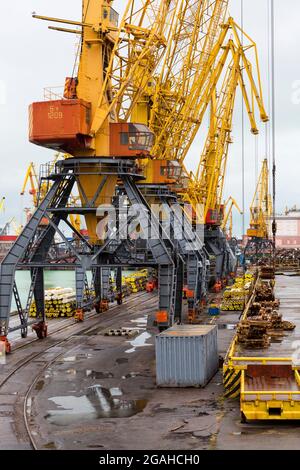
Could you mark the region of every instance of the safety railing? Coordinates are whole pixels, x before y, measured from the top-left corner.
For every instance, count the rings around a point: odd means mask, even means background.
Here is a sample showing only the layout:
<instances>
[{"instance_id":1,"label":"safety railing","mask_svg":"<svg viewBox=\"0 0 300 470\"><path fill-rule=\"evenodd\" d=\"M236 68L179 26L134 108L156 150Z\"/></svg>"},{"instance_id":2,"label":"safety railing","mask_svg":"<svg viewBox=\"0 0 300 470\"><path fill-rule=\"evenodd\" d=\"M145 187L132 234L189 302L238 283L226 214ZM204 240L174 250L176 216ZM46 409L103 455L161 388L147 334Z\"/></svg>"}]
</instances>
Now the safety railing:
<instances>
[{"instance_id":1,"label":"safety railing","mask_svg":"<svg viewBox=\"0 0 300 470\"><path fill-rule=\"evenodd\" d=\"M44 90L44 101L47 101L60 100L64 99L64 87L60 86L55 86L57 87L45 87Z\"/></svg>"}]
</instances>

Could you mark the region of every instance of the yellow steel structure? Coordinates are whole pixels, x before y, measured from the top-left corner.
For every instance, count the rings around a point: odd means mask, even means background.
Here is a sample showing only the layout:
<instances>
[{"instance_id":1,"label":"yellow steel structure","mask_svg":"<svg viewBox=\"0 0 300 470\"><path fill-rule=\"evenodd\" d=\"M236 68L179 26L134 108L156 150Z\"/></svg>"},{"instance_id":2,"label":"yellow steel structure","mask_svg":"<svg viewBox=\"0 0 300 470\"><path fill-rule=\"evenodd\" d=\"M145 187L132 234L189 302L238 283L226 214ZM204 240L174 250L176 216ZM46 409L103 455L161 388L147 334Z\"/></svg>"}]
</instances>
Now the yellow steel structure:
<instances>
[{"instance_id":1,"label":"yellow steel structure","mask_svg":"<svg viewBox=\"0 0 300 470\"><path fill-rule=\"evenodd\" d=\"M228 236L231 239L233 235L233 218L232 216L233 212L233 208L236 208L238 212L239 212L241 216L243 213L235 199L231 196L227 199L227 200L224 205L224 218L222 222L221 228ZM229 222L229 226L228 228L228 224Z\"/></svg>"},{"instance_id":2,"label":"yellow steel structure","mask_svg":"<svg viewBox=\"0 0 300 470\"><path fill-rule=\"evenodd\" d=\"M81 27L81 31L74 31L82 35L76 91L77 98L91 104L91 142L89 148L73 152L74 156L86 157L109 157L110 153L110 122L127 122L133 107L144 88L148 86L162 58L168 43L169 33L175 20L177 1L171 0L129 0L126 5L124 13L119 25L118 13L112 8L113 0L82 0L82 21L78 22L34 15L36 18ZM89 200L92 200L104 176L88 174L78 177L81 199L84 204L83 191ZM115 191L117 176L109 176L94 204L98 206L104 203L110 203ZM97 243L96 233L97 219L94 214L87 214L86 221L91 243ZM85 173L91 173L90 168L85 168ZM70 31L63 28L56 28L57 30Z\"/></svg>"},{"instance_id":3,"label":"yellow steel structure","mask_svg":"<svg viewBox=\"0 0 300 470\"><path fill-rule=\"evenodd\" d=\"M236 28L234 28L234 38L237 44L230 38L227 47L231 52L232 60L226 71L220 93L214 91L211 97L211 115L209 131L196 173L190 182L185 197L197 210L198 217L205 223L213 216L214 222L221 225L222 219L223 193L228 157L229 145L233 142L231 137L233 114L237 89L240 86L250 122L252 134L258 134L258 129L255 117L255 103L257 104L262 122L268 122L268 117L264 108L260 80L260 74L255 43L249 38L251 44L243 46L240 42ZM253 48L255 52L258 85L255 84L254 69L246 55L246 51ZM247 91L246 75L250 89L250 97Z\"/></svg>"},{"instance_id":4,"label":"yellow steel structure","mask_svg":"<svg viewBox=\"0 0 300 470\"><path fill-rule=\"evenodd\" d=\"M21 193L20 192L21 196L25 195L26 189L29 184L29 193L32 198L33 206L35 208L37 208L39 203L44 199L49 189L49 183L43 183L40 185L35 166L35 165L32 161L27 169ZM80 232L81 228L81 220L80 215L70 215L70 221L72 225L76 230ZM53 171L56 163L59 159L64 158L69 158L69 155L57 153L54 158L50 165L50 171ZM76 204L78 197L71 196L70 204ZM1 205L0 208L1 211Z\"/></svg>"},{"instance_id":5,"label":"yellow steel structure","mask_svg":"<svg viewBox=\"0 0 300 470\"><path fill-rule=\"evenodd\" d=\"M272 212L272 206L271 197L269 191L269 177L268 160L264 159L258 181L256 189L250 209L250 227L247 231L247 236L252 238L269 239L269 223Z\"/></svg>"},{"instance_id":6,"label":"yellow steel structure","mask_svg":"<svg viewBox=\"0 0 300 470\"><path fill-rule=\"evenodd\" d=\"M39 182L35 168L35 166L33 162L31 162L28 167L26 173L23 185L21 192L21 196L25 195L26 187L27 189L28 184L30 184L29 193L32 197L33 202L33 206L36 208L38 205L38 200Z\"/></svg>"},{"instance_id":7,"label":"yellow steel structure","mask_svg":"<svg viewBox=\"0 0 300 470\"><path fill-rule=\"evenodd\" d=\"M109 156L109 122L137 122L147 124L155 134L155 143L152 152L152 159L175 161L183 166L185 158L202 123L210 103L216 103L216 108L212 110L212 120L211 131L196 176L190 185L188 195L195 204L205 204L205 211L219 208L221 204L236 88L240 84L251 123L252 132L258 132L254 117L254 100L258 105L262 121L266 122L268 118L264 108L256 45L244 31L244 38L250 43L242 46L240 39L241 30L232 18L226 19L228 0L206 0L191 2L187 0L127 0L122 19L118 23L118 14L112 9L112 0L82 0L82 18L80 22L36 16L35 17L82 28L74 31L82 37L77 78L76 97L91 104L91 143L89 148L75 152L73 156ZM78 177L81 198L84 204L83 192L92 201L103 176L87 174ZM110 203L117 183L117 177L109 175L95 204ZM232 61L226 76L220 98L215 100L216 89L230 53L232 53ZM92 242L96 243L96 231L97 219L94 214L88 214L85 219ZM157 178L157 168L149 159L146 183L155 183ZM254 53L257 76L255 80L252 66L246 55L251 49ZM242 71L250 83L252 99L248 97ZM55 28L69 33L69 29Z\"/></svg>"},{"instance_id":8,"label":"yellow steel structure","mask_svg":"<svg viewBox=\"0 0 300 470\"><path fill-rule=\"evenodd\" d=\"M49 188L47 183L42 183L40 186L39 179L35 166L35 165L32 161L28 166L20 195L22 196L26 194L25 193L27 187L29 184L29 193L32 197L33 205L35 208L38 207L38 203L43 200L46 195ZM62 159L62 154L56 153L54 158L50 165L50 171L53 171L56 163L61 157ZM63 157L67 159L67 154Z\"/></svg>"},{"instance_id":9,"label":"yellow steel structure","mask_svg":"<svg viewBox=\"0 0 300 470\"><path fill-rule=\"evenodd\" d=\"M5 208L5 197L2 197L1 201L0 202L0 213L4 212Z\"/></svg>"}]
</instances>

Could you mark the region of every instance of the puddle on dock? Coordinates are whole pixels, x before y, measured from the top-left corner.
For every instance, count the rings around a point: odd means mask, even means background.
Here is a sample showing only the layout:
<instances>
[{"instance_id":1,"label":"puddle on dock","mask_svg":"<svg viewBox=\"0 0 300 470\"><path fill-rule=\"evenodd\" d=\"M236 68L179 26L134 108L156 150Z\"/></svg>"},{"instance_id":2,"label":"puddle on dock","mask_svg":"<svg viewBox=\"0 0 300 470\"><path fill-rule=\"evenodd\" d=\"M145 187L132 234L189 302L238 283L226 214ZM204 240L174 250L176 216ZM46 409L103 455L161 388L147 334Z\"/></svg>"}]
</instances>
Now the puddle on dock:
<instances>
[{"instance_id":1,"label":"puddle on dock","mask_svg":"<svg viewBox=\"0 0 300 470\"><path fill-rule=\"evenodd\" d=\"M151 344L147 344L146 342L151 336L152 335L147 332L144 332L138 336L133 340L131 341L126 341L133 347L129 349L124 352L129 354L135 352L137 348L142 347L148 346L152 346Z\"/></svg>"},{"instance_id":2,"label":"puddle on dock","mask_svg":"<svg viewBox=\"0 0 300 470\"><path fill-rule=\"evenodd\" d=\"M115 376L110 372L100 372L92 370L86 370L85 373L86 377L88 377L94 379L103 379L112 378Z\"/></svg>"},{"instance_id":3,"label":"puddle on dock","mask_svg":"<svg viewBox=\"0 0 300 470\"><path fill-rule=\"evenodd\" d=\"M94 356L92 354L88 353L85 354L83 353L72 356L68 356L64 357L57 361L59 363L69 362L73 362L78 361L84 359L90 359Z\"/></svg>"},{"instance_id":4,"label":"puddle on dock","mask_svg":"<svg viewBox=\"0 0 300 470\"><path fill-rule=\"evenodd\" d=\"M147 316L143 316L145 317L141 317L136 319L131 320L132 323L135 323L141 326L144 326L144 328L147 324Z\"/></svg>"},{"instance_id":5,"label":"puddle on dock","mask_svg":"<svg viewBox=\"0 0 300 470\"><path fill-rule=\"evenodd\" d=\"M125 418L133 416L143 411L148 401L143 399L137 400L122 400L122 391L118 388L107 389L99 385L95 385L88 388L86 395L80 396L65 396L48 398L58 406L58 410L49 410L45 418L49 423L60 426L65 426L82 421L104 418Z\"/></svg>"},{"instance_id":6,"label":"puddle on dock","mask_svg":"<svg viewBox=\"0 0 300 470\"><path fill-rule=\"evenodd\" d=\"M54 442L50 442L44 445L43 446L44 449L51 449L56 450L57 448Z\"/></svg>"},{"instance_id":7,"label":"puddle on dock","mask_svg":"<svg viewBox=\"0 0 300 470\"><path fill-rule=\"evenodd\" d=\"M36 383L35 388L35 390L40 391L42 390L45 384L45 381L44 380L40 380Z\"/></svg>"},{"instance_id":8,"label":"puddle on dock","mask_svg":"<svg viewBox=\"0 0 300 470\"><path fill-rule=\"evenodd\" d=\"M131 372L123 376L122 377L123 380L137 377L141 375L140 373L136 372Z\"/></svg>"},{"instance_id":9,"label":"puddle on dock","mask_svg":"<svg viewBox=\"0 0 300 470\"><path fill-rule=\"evenodd\" d=\"M222 330L226 329L224 330L232 330L236 329L236 326L238 325L232 324L218 324L218 329Z\"/></svg>"},{"instance_id":10,"label":"puddle on dock","mask_svg":"<svg viewBox=\"0 0 300 470\"><path fill-rule=\"evenodd\" d=\"M116 363L119 365L123 364L128 363L128 359L126 358L118 358L117 360L116 358Z\"/></svg>"}]
</instances>

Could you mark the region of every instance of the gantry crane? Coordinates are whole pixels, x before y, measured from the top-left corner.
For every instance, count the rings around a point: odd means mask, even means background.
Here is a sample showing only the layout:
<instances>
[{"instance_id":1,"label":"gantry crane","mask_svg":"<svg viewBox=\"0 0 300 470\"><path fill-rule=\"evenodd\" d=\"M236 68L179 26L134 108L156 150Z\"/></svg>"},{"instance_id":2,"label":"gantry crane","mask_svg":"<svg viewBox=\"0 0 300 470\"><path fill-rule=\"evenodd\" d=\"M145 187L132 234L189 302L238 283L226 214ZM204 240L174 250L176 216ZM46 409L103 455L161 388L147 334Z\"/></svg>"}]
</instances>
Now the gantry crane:
<instances>
[{"instance_id":1,"label":"gantry crane","mask_svg":"<svg viewBox=\"0 0 300 470\"><path fill-rule=\"evenodd\" d=\"M245 250L245 259L255 263L265 257L270 257L273 252L273 243L269 236L270 232L270 223L272 212L272 201L269 189L269 177L268 160L264 158L262 165L257 184L256 189L250 208L250 226L247 232L248 241Z\"/></svg>"},{"instance_id":2,"label":"gantry crane","mask_svg":"<svg viewBox=\"0 0 300 470\"><path fill-rule=\"evenodd\" d=\"M35 15L35 17L62 25L50 29L81 35L81 46L79 50L78 71L66 80L64 95L59 99L35 103L30 108L30 141L41 146L69 153L72 157L56 163L55 168L48 166L41 168L42 180L53 183L20 237L20 242L12 248L3 263L6 269L6 283L0 283L0 336L6 339L12 294L21 306L14 275L17 267L24 264L31 269L32 279L27 301L34 296L36 302L39 322L36 328L39 338L46 336L43 271L50 264L47 254L57 232L72 254L66 262L71 262L76 271L76 295L80 319L83 314L86 271L92 269L97 299L105 300L110 266L153 266L159 269L159 317L166 326L180 319L175 307L181 303L183 270L186 259L183 250L177 250L172 236L167 234L161 221L151 210L147 199L138 186L142 179L145 166L147 183L161 183L166 191L171 178L164 164L150 163L165 159L179 169L200 126L226 62L230 49L226 43L229 32L239 36L235 23L232 19L223 24L227 5L225 0L190 2L186 0L155 0L143 3L133 0L128 0L123 17L119 22L111 0L82 0L82 21L72 21ZM154 232L141 251L132 249L131 231L124 240L116 237L124 228L117 224L106 232L105 221L112 206L120 214L129 208L140 207L137 223L143 233L148 233L150 225ZM79 233L80 247L69 243L59 226L62 222L71 227L68 217L74 213L85 216L89 236L88 240ZM28 309L19 307L22 335L26 337ZM75 185L78 189L82 207L70 206L70 196ZM43 236L37 236L38 225L44 216L50 223ZM148 96L147 117L140 118L144 99ZM126 226L133 231L135 214L131 214ZM173 94L174 109L162 99ZM115 201L115 195L121 193L128 200ZM245 71L250 74L249 63L244 62ZM180 55L184 44L187 55ZM261 95L258 90L255 97L259 100Z\"/></svg>"},{"instance_id":3,"label":"gantry crane","mask_svg":"<svg viewBox=\"0 0 300 470\"><path fill-rule=\"evenodd\" d=\"M30 141L41 146L68 153L74 157L56 163L55 168L44 166L41 172L42 180L53 183L20 236L20 243L13 246L3 262L6 269L6 283L0 282L0 336L7 343L8 324L12 295L16 297L21 323L22 336L27 335L28 304L33 295L37 306L37 324L35 330L41 339L47 335L45 319L43 270L50 262L48 254L56 232L61 237L71 254L65 262L73 265L76 272L76 293L79 319L83 317L84 295L87 268L92 270L97 299L106 301L110 266L139 266L152 265L159 268L160 277L159 307L162 314L173 319L177 292L177 286L174 257L176 253L171 239L163 240L161 236L163 229L158 219L155 225L154 239L147 241L147 249L136 255L128 246L130 239L115 240L115 228L104 237L106 231L100 227L106 216L106 206L113 204L118 182L122 184L132 207L142 207L139 224L145 233L150 226L150 208L136 186L136 181L143 177L137 161L149 157L154 141L153 134L146 125L118 118L118 103L124 94L134 102L138 95L131 96L133 76L138 68L144 72L141 76L141 83L146 76L147 64L152 64L148 74L154 75L168 43L169 33L176 18L177 3L170 0L159 0L148 2L142 5L134 0L128 0L123 17L120 22L111 0L82 0L82 20L78 22L53 18L39 18L67 26L53 29L81 35L78 73L66 80L64 96L60 99L35 103L30 107ZM88 240L79 233L80 246L70 243L58 225L64 223L72 227L68 219L70 214L81 214L85 217L89 236ZM31 267L32 282L29 290L27 306L23 310L14 276L17 267L24 263ZM81 207L72 207L69 203L71 192L76 184L80 196ZM123 72L125 63L126 78L118 81L115 75L110 74L111 64L120 63L119 70ZM42 218L48 218L49 224L42 236L38 236L37 230ZM71 29L70 25L79 26L81 30ZM120 210L125 209L129 206L125 203ZM147 81L139 87L147 86Z\"/></svg>"}]
</instances>

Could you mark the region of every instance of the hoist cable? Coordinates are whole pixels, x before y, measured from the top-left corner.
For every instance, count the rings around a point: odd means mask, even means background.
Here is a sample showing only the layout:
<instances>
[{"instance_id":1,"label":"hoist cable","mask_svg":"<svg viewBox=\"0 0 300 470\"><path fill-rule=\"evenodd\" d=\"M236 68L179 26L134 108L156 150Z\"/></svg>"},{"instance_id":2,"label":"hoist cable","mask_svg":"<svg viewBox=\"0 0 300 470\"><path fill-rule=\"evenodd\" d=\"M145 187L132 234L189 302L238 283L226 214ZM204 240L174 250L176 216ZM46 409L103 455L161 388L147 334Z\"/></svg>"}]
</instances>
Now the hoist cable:
<instances>
[{"instance_id":1,"label":"hoist cable","mask_svg":"<svg viewBox=\"0 0 300 470\"><path fill-rule=\"evenodd\" d=\"M82 47L83 34L81 34L81 38L79 42L75 56L75 58L72 73L71 77L73 79L75 75L78 58ZM85 24L88 13L90 5L90 0L88 0L86 11L84 15L83 16L83 24L84 22ZM69 88L71 85L70 83Z\"/></svg>"},{"instance_id":2,"label":"hoist cable","mask_svg":"<svg viewBox=\"0 0 300 470\"><path fill-rule=\"evenodd\" d=\"M242 208L243 212L242 219L242 234L244 237L245 231L245 140L244 117L244 101L243 96L241 97L242 103L241 115L242 133ZM241 0L241 43L243 47L244 39L244 2L245 1ZM242 73L243 75L243 70Z\"/></svg>"},{"instance_id":3,"label":"hoist cable","mask_svg":"<svg viewBox=\"0 0 300 470\"><path fill-rule=\"evenodd\" d=\"M273 220L272 224L273 244L273 249L274 263L275 261L276 239L277 226L276 228L276 133L276 114L275 77L275 21L274 4L274 0L271 0L271 64L271 83L272 105L272 171L273 193Z\"/></svg>"}]
</instances>

